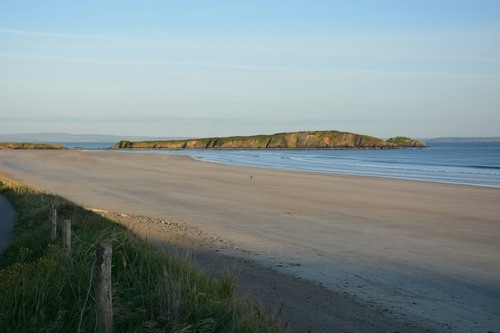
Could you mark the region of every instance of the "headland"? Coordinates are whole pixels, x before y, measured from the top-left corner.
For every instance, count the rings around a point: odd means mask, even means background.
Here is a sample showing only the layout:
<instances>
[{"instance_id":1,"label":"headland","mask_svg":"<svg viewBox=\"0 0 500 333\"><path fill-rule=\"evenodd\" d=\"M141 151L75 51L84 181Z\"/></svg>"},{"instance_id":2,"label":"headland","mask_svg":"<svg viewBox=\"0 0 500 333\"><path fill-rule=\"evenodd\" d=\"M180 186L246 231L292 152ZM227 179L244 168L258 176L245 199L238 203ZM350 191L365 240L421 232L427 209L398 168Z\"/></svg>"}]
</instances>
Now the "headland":
<instances>
[{"instance_id":1,"label":"headland","mask_svg":"<svg viewBox=\"0 0 500 333\"><path fill-rule=\"evenodd\" d=\"M217 137L194 139L171 140L163 141L121 141L114 146L113 149L386 149L406 147L425 147L425 143L405 137L400 137L392 138L386 141L372 136L338 131L303 131L299 132L291 132L268 135Z\"/></svg>"}]
</instances>

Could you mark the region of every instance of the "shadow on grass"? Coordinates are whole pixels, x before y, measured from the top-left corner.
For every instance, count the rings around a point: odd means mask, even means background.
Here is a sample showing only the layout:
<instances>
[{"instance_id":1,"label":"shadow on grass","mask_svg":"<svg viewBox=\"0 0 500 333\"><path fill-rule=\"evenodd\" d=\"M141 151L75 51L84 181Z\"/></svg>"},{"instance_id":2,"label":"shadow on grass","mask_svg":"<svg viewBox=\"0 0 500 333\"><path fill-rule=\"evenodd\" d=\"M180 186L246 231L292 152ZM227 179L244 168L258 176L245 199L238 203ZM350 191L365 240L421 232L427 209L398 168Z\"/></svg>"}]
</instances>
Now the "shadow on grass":
<instances>
[{"instance_id":1,"label":"shadow on grass","mask_svg":"<svg viewBox=\"0 0 500 333\"><path fill-rule=\"evenodd\" d=\"M96 321L92 274L95 262L95 246L99 243L109 243L113 247L112 270L112 287L114 331L120 332L285 332L284 325L278 320L269 316L255 301L238 297L233 293L237 276L230 274L208 276L197 270L186 256L175 255L175 251L160 251L134 235L122 226L57 196L46 194L7 179L0 179L0 191L15 208L17 221L12 242L0 258L0 332L29 332L35 331L54 332L67 331L94 332ZM58 240L50 242L50 228L49 215L52 207L56 207L59 219L72 219L72 242L71 255L61 246L60 231Z\"/></svg>"}]
</instances>

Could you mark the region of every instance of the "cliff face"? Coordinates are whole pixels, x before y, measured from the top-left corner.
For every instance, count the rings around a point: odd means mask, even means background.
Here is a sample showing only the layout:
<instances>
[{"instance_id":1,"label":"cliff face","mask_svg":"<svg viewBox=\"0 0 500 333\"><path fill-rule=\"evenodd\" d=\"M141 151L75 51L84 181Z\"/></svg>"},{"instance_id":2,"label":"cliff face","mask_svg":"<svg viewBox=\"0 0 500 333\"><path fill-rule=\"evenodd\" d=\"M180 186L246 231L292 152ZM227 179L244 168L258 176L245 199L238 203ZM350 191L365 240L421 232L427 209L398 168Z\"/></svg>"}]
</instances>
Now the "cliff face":
<instances>
[{"instance_id":1,"label":"cliff face","mask_svg":"<svg viewBox=\"0 0 500 333\"><path fill-rule=\"evenodd\" d=\"M299 132L281 133L270 135L242 136L217 138L190 139L186 140L156 141L133 142L129 141L121 141L112 148L117 149L357 149L372 149L397 148L397 145L374 137L346 132L334 131L308 131L306 132Z\"/></svg>"}]
</instances>

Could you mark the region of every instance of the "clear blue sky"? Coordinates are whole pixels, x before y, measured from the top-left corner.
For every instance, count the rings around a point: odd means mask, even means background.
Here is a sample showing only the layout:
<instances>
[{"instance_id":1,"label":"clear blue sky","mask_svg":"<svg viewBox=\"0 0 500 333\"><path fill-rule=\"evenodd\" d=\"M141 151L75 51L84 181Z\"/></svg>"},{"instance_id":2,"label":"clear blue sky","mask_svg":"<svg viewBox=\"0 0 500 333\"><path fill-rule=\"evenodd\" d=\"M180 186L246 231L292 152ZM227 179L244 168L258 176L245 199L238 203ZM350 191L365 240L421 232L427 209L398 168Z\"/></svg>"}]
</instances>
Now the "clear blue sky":
<instances>
[{"instance_id":1,"label":"clear blue sky","mask_svg":"<svg viewBox=\"0 0 500 333\"><path fill-rule=\"evenodd\" d=\"M0 0L0 134L54 132L165 136L205 136L246 135L287 131L334 129L385 137L404 135L415 137L459 136L500 136L500 1L470 0L308 1L47 1Z\"/></svg>"}]
</instances>

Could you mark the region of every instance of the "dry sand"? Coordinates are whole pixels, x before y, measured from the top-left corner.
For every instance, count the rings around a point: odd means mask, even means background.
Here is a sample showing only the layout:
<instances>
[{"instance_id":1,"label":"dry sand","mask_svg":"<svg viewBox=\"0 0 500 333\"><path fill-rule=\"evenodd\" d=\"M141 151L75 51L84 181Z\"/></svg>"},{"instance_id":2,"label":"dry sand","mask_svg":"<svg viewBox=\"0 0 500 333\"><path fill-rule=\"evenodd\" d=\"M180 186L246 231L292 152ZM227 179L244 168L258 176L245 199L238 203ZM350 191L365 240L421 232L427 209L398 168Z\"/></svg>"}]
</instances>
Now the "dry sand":
<instances>
[{"instance_id":1,"label":"dry sand","mask_svg":"<svg viewBox=\"0 0 500 333\"><path fill-rule=\"evenodd\" d=\"M253 260L265 267L241 261L250 277L256 288L258 277L251 277L252 272L260 272L260 278L270 277L276 283L273 290L281 290L284 314L291 318L290 323L296 331L323 331L328 327L333 331L409 331L414 324L417 331L429 326L437 331L464 332L500 332L500 189L372 178L273 170L205 163L186 157L166 155L86 152L74 151L4 151L0 151L0 171L18 180L50 192L56 193L85 206L133 215L152 216L184 227L180 234L207 240L211 245L207 252L199 252L199 257L208 256L214 263L229 259L214 259L214 245L220 253ZM309 283L273 272L278 271L313 282ZM344 314L336 313L334 304L348 309ZM325 326L318 328L322 320L337 326ZM296 318L302 307L303 318ZM264 290L263 300L271 294ZM307 294L301 294L300 289L307 290ZM363 326L363 319L371 326Z\"/></svg>"}]
</instances>

